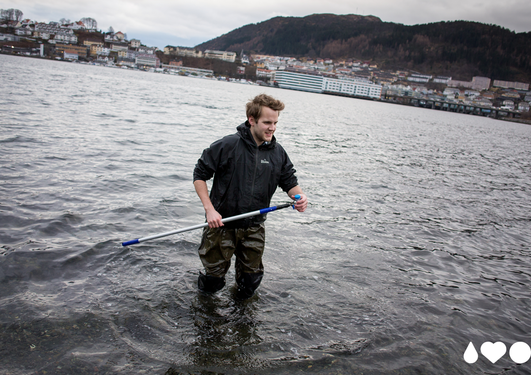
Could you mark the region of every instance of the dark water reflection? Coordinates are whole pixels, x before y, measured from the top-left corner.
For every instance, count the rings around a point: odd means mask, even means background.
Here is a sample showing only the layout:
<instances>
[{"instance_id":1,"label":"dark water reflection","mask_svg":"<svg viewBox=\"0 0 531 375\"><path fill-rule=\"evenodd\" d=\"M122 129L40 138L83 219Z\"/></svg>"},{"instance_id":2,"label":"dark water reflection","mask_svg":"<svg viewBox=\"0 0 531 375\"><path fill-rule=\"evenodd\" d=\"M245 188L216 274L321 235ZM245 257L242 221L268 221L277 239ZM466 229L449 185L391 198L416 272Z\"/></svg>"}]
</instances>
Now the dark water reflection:
<instances>
[{"instance_id":1,"label":"dark water reflection","mask_svg":"<svg viewBox=\"0 0 531 375\"><path fill-rule=\"evenodd\" d=\"M0 149L0 374L144 373L163 374L336 374L431 373L435 374L530 373L530 363L516 364L507 353L493 364L482 353L475 364L466 364L462 355L471 341L478 351L483 342L504 342L508 352L513 342L531 343L529 244L531 240L531 127L483 118L336 97L195 79L5 56L0 57ZM216 296L203 296L197 290L199 232L189 232L123 249L120 242L203 222L203 211L192 186L192 169L202 149L218 138L233 131L242 120L246 100L264 90L287 103L277 134L297 168L301 184L310 197L310 208L302 215L287 209L270 214L267 224L266 274L256 296L243 303L234 301L234 270L229 271L227 286ZM272 200L282 204L287 197L280 191Z\"/></svg>"}]
</instances>

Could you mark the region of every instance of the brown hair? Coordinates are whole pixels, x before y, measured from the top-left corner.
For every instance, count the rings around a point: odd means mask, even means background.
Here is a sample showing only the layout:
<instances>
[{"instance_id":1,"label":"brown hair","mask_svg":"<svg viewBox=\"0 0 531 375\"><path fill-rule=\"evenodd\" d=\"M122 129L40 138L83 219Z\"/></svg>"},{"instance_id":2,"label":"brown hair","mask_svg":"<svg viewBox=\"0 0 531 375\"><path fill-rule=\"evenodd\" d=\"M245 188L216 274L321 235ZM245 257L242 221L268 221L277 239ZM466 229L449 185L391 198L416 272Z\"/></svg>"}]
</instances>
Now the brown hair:
<instances>
[{"instance_id":1,"label":"brown hair","mask_svg":"<svg viewBox=\"0 0 531 375\"><path fill-rule=\"evenodd\" d=\"M246 111L247 119L253 117L257 122L260 117L262 112L262 107L268 107L276 111L282 111L285 107L283 102L265 94L260 94L246 104Z\"/></svg>"}]
</instances>

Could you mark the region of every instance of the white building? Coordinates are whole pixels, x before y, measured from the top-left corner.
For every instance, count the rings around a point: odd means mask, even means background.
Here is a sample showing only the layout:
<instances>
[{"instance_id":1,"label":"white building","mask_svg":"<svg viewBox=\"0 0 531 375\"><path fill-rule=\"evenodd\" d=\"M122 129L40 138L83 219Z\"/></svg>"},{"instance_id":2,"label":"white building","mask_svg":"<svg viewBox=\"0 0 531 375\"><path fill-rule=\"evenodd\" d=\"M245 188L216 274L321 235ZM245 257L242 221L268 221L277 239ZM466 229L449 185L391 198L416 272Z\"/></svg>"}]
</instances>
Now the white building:
<instances>
[{"instance_id":1,"label":"white building","mask_svg":"<svg viewBox=\"0 0 531 375\"><path fill-rule=\"evenodd\" d=\"M151 55L155 54L156 50L156 47L153 47L142 46L138 47L138 52L142 54L147 54Z\"/></svg>"},{"instance_id":2,"label":"white building","mask_svg":"<svg viewBox=\"0 0 531 375\"><path fill-rule=\"evenodd\" d=\"M501 108L504 109L514 110L515 108L515 103L511 100L504 100L502 104L503 104Z\"/></svg>"},{"instance_id":3,"label":"white building","mask_svg":"<svg viewBox=\"0 0 531 375\"><path fill-rule=\"evenodd\" d=\"M274 82L278 87L286 89L291 89L319 93L323 93L323 85L324 77L320 75L316 75L293 72L291 71L281 70L279 71L275 71L272 78Z\"/></svg>"},{"instance_id":4,"label":"white building","mask_svg":"<svg viewBox=\"0 0 531 375\"><path fill-rule=\"evenodd\" d=\"M486 77L482 77L474 76L472 82L472 88L476 90L486 90L490 89L491 79Z\"/></svg>"},{"instance_id":5,"label":"white building","mask_svg":"<svg viewBox=\"0 0 531 375\"><path fill-rule=\"evenodd\" d=\"M55 32L54 41L57 42L61 43L63 42L73 44L77 44L78 40L77 36L74 34L73 30L65 28L60 28L58 31L57 28Z\"/></svg>"},{"instance_id":6,"label":"white building","mask_svg":"<svg viewBox=\"0 0 531 375\"><path fill-rule=\"evenodd\" d=\"M24 27L19 27L15 29L15 35L20 36L32 36L33 34L33 30L28 26L22 26Z\"/></svg>"},{"instance_id":7,"label":"white building","mask_svg":"<svg viewBox=\"0 0 531 375\"><path fill-rule=\"evenodd\" d=\"M96 56L109 56L110 52L111 52L110 48L108 48L101 44L95 44L90 46L90 54Z\"/></svg>"},{"instance_id":8,"label":"white building","mask_svg":"<svg viewBox=\"0 0 531 375\"><path fill-rule=\"evenodd\" d=\"M498 80L494 80L493 86L495 87L508 88L513 88L519 90L525 90L525 91L529 90L529 84L527 83L517 82L513 82Z\"/></svg>"},{"instance_id":9,"label":"white building","mask_svg":"<svg viewBox=\"0 0 531 375\"><path fill-rule=\"evenodd\" d=\"M430 75L412 74L406 79L409 81L421 83L428 83L432 78L432 76Z\"/></svg>"},{"instance_id":10,"label":"white building","mask_svg":"<svg viewBox=\"0 0 531 375\"><path fill-rule=\"evenodd\" d=\"M137 39L131 39L130 42L130 46L133 48L139 48L141 45L141 41Z\"/></svg>"},{"instance_id":11,"label":"white building","mask_svg":"<svg viewBox=\"0 0 531 375\"><path fill-rule=\"evenodd\" d=\"M380 99L382 90L382 86L378 84L375 84L369 81L345 78L341 79L325 78L323 84L323 91L326 92L353 96Z\"/></svg>"},{"instance_id":12,"label":"white building","mask_svg":"<svg viewBox=\"0 0 531 375\"><path fill-rule=\"evenodd\" d=\"M435 83L449 84L448 83L451 79L452 81L452 77L450 77L438 76L433 79L434 84Z\"/></svg>"},{"instance_id":13,"label":"white building","mask_svg":"<svg viewBox=\"0 0 531 375\"><path fill-rule=\"evenodd\" d=\"M283 70L285 71L275 71L272 78L275 84L280 88L297 90L318 93L327 93L378 99L381 98L382 86L365 80L345 78L339 79L335 78L323 77L322 75L301 73Z\"/></svg>"},{"instance_id":14,"label":"white building","mask_svg":"<svg viewBox=\"0 0 531 375\"><path fill-rule=\"evenodd\" d=\"M157 55L149 54L138 54L135 59L135 64L138 66L151 66L157 68L160 66L160 60L155 56Z\"/></svg>"},{"instance_id":15,"label":"white building","mask_svg":"<svg viewBox=\"0 0 531 375\"><path fill-rule=\"evenodd\" d=\"M526 102L520 102L518 105L518 110L522 112L529 112L530 110L530 104Z\"/></svg>"}]
</instances>

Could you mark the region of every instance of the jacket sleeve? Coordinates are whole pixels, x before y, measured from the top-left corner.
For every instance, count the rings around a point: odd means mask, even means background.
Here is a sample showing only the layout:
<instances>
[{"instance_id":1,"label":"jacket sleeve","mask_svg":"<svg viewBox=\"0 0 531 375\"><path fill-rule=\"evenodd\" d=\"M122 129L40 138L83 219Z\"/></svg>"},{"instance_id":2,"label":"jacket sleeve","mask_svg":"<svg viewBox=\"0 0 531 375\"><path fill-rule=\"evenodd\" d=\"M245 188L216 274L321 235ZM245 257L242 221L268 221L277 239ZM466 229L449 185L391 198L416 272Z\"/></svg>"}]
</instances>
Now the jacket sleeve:
<instances>
[{"instance_id":1,"label":"jacket sleeve","mask_svg":"<svg viewBox=\"0 0 531 375\"><path fill-rule=\"evenodd\" d=\"M222 149L221 141L216 141L203 151L202 155L198 160L195 166L193 173L193 181L200 180L206 181L212 178L214 174L218 168L218 163L221 159L221 155Z\"/></svg>"},{"instance_id":2,"label":"jacket sleeve","mask_svg":"<svg viewBox=\"0 0 531 375\"><path fill-rule=\"evenodd\" d=\"M298 180L295 174L296 170L295 170L293 165L286 152L284 150L284 162L282 166L280 178L279 185L282 189L286 193L294 187L298 185Z\"/></svg>"}]
</instances>

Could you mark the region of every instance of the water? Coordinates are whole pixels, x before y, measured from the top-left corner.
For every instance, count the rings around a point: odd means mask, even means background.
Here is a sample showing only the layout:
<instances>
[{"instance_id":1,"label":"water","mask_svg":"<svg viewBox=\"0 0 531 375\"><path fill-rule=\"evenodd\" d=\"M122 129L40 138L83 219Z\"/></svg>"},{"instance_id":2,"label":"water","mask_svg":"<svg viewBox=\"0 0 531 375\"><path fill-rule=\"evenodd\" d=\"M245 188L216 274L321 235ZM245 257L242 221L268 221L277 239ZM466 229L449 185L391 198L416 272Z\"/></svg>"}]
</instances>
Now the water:
<instances>
[{"instance_id":1,"label":"water","mask_svg":"<svg viewBox=\"0 0 531 375\"><path fill-rule=\"evenodd\" d=\"M515 342L531 343L529 244L531 240L531 127L484 118L360 100L247 85L1 55L0 64L0 374L132 374L353 374L410 374L531 373L531 362L517 364L508 353ZM123 241L201 223L204 212L192 186L192 170L202 150L219 137L232 133L243 120L245 101L263 91L286 102L277 132L278 141L286 148L297 169L300 182L311 202L304 214L285 209L268 215L265 276L256 296L241 304L232 299L234 271L229 271L227 288L211 298L198 294L196 284L201 265L197 253L201 231L189 232L125 248L120 245ZM481 353L473 364L463 358L471 341L477 353L484 342L503 342L508 352L493 364ZM279 191L272 202L285 203L286 195Z\"/></svg>"}]
</instances>

